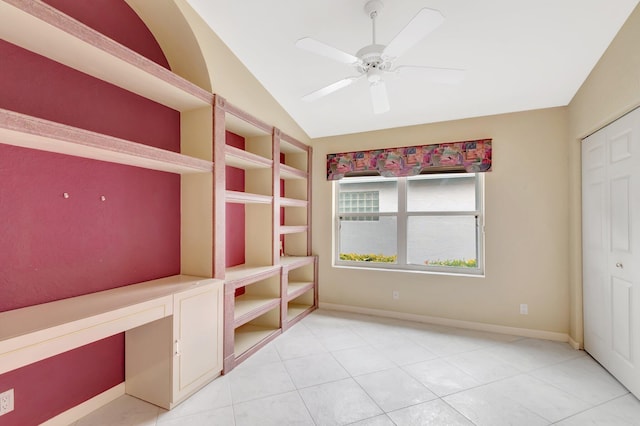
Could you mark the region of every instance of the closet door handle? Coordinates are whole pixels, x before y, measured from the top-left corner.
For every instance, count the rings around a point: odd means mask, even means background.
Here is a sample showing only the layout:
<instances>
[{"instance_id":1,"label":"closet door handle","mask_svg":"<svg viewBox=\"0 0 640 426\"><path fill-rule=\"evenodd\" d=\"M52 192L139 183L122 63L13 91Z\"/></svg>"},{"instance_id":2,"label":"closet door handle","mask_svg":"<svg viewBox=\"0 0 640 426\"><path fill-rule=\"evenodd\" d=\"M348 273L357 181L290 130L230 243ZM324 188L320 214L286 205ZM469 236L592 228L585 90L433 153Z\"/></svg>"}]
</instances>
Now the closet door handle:
<instances>
[{"instance_id":1,"label":"closet door handle","mask_svg":"<svg viewBox=\"0 0 640 426\"><path fill-rule=\"evenodd\" d=\"M614 265L618 268L623 269L623 264L619 262Z\"/></svg>"}]
</instances>

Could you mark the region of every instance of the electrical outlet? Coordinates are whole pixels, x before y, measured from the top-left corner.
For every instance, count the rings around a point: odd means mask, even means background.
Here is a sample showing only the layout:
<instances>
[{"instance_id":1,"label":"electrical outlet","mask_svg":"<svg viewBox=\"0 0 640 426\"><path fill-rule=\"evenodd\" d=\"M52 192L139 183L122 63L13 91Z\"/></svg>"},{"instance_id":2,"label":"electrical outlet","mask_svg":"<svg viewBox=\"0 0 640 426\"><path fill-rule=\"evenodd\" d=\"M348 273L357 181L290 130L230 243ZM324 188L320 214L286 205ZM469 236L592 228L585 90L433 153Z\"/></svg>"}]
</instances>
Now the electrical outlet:
<instances>
[{"instance_id":1,"label":"electrical outlet","mask_svg":"<svg viewBox=\"0 0 640 426\"><path fill-rule=\"evenodd\" d=\"M520 304L520 314L524 315L528 315L528 304Z\"/></svg>"},{"instance_id":2,"label":"electrical outlet","mask_svg":"<svg viewBox=\"0 0 640 426\"><path fill-rule=\"evenodd\" d=\"M14 410L14 389L10 389L0 394L0 416L8 413Z\"/></svg>"},{"instance_id":3,"label":"electrical outlet","mask_svg":"<svg viewBox=\"0 0 640 426\"><path fill-rule=\"evenodd\" d=\"M398 300L400 296L400 295L399 291L393 291L392 293L392 297L394 300Z\"/></svg>"}]
</instances>

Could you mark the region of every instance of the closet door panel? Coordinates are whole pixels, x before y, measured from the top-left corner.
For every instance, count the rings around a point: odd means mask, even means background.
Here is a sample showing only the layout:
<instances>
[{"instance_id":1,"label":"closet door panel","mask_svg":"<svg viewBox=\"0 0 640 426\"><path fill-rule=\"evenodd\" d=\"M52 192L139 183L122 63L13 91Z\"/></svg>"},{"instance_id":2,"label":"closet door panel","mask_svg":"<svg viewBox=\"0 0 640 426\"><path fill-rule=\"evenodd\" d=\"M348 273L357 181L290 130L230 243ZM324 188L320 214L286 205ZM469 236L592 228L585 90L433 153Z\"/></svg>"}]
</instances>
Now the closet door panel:
<instances>
[{"instance_id":1,"label":"closet door panel","mask_svg":"<svg viewBox=\"0 0 640 426\"><path fill-rule=\"evenodd\" d=\"M583 141L583 281L584 303L585 349L601 363L636 396L640 395L640 108L626 115ZM606 163L601 166L593 156L601 154Z\"/></svg>"},{"instance_id":2,"label":"closet door panel","mask_svg":"<svg viewBox=\"0 0 640 426\"><path fill-rule=\"evenodd\" d=\"M618 379L637 395L640 394L640 316L640 306L637 295L640 290L640 207L640 110L636 110L613 123L607 127L607 143L609 147L609 163L607 168L610 185L610 224L611 248L608 259L608 270L611 277L612 343L611 349L612 355L610 370Z\"/></svg>"},{"instance_id":3,"label":"closet door panel","mask_svg":"<svg viewBox=\"0 0 640 426\"><path fill-rule=\"evenodd\" d=\"M630 186L631 188L630 176L624 176L619 178L612 180L610 186L610 194L611 201L610 205L611 211L610 233L611 237L611 252L628 253L631 247L630 221L631 223L630 210Z\"/></svg>"},{"instance_id":4,"label":"closet door panel","mask_svg":"<svg viewBox=\"0 0 640 426\"><path fill-rule=\"evenodd\" d=\"M606 134L601 130L583 141L582 148L583 175L582 180L582 192L583 214L582 220L583 232L583 291L585 342L585 347L604 364L608 356L608 352L610 336L610 309L608 309L610 293L610 280L608 270L603 260L608 256L609 230L607 226L609 213L607 197L608 185L606 178Z\"/></svg>"},{"instance_id":5,"label":"closet door panel","mask_svg":"<svg viewBox=\"0 0 640 426\"><path fill-rule=\"evenodd\" d=\"M615 355L625 361L633 363L631 344L632 340L631 335L632 326L631 319L631 293L632 285L630 282L613 277L611 281L612 321L611 327L612 345L612 349Z\"/></svg>"}]
</instances>

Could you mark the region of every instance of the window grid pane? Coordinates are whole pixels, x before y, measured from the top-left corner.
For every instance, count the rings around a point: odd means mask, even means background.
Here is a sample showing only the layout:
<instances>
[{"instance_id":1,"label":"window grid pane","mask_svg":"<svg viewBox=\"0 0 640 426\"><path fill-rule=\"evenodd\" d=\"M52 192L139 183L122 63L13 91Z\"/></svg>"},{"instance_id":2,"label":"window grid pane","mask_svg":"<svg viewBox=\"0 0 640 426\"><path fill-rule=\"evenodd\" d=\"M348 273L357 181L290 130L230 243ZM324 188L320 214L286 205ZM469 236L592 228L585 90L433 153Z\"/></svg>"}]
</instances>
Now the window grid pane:
<instances>
[{"instance_id":1,"label":"window grid pane","mask_svg":"<svg viewBox=\"0 0 640 426\"><path fill-rule=\"evenodd\" d=\"M340 192L339 197L339 213L379 213L379 191L349 191L347 192ZM362 215L360 216L350 216L342 217L342 220L349 221L375 221L379 220L377 216Z\"/></svg>"}]
</instances>

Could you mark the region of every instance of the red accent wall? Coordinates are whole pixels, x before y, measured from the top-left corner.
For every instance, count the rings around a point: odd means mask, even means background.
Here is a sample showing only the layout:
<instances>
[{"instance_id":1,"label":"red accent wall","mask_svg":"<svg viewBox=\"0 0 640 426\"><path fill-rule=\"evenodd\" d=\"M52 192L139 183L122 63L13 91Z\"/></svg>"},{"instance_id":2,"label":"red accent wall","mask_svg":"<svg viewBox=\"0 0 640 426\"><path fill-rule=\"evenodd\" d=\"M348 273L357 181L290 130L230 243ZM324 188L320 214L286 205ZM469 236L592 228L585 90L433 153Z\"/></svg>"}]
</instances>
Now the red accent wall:
<instances>
[{"instance_id":1,"label":"red accent wall","mask_svg":"<svg viewBox=\"0 0 640 426\"><path fill-rule=\"evenodd\" d=\"M286 197L285 190L285 180L280 178L280 197ZM281 226L285 225L285 208L281 207L280 210L280 224ZM283 253L286 253L285 240L285 236L280 234L280 243ZM286 164L286 158L284 153L280 153L280 164Z\"/></svg>"},{"instance_id":2,"label":"red accent wall","mask_svg":"<svg viewBox=\"0 0 640 426\"><path fill-rule=\"evenodd\" d=\"M128 5L124 0L92 0L88 1L68 0L42 0L44 2L125 46L164 67L170 69L169 64L160 47L142 20Z\"/></svg>"},{"instance_id":3,"label":"red accent wall","mask_svg":"<svg viewBox=\"0 0 640 426\"><path fill-rule=\"evenodd\" d=\"M245 209L243 204L229 203L226 206L226 228L225 255L226 267L231 267L245 263ZM245 175L244 170L226 165L226 189L230 190L243 192L245 189ZM226 134L226 144L242 149L245 149L245 141L243 137L227 131Z\"/></svg>"},{"instance_id":4,"label":"red accent wall","mask_svg":"<svg viewBox=\"0 0 640 426\"><path fill-rule=\"evenodd\" d=\"M179 130L180 116L176 111L119 88L9 43L0 40L0 56L2 63L0 70L0 108L6 109L73 126L176 152L180 150Z\"/></svg>"},{"instance_id":5,"label":"red accent wall","mask_svg":"<svg viewBox=\"0 0 640 426\"><path fill-rule=\"evenodd\" d=\"M0 312L175 274L180 272L180 176L171 174L0 144ZM0 40L0 107L74 126L178 152L180 143L180 113ZM0 390L15 388L15 411L2 417L2 425L27 425L40 423L124 381L124 337L120 334L0 376ZM70 0L47 0L80 20L163 65L168 64L153 36L123 0L93 0L89 2Z\"/></svg>"},{"instance_id":6,"label":"red accent wall","mask_svg":"<svg viewBox=\"0 0 640 426\"><path fill-rule=\"evenodd\" d=\"M0 312L175 274L180 272L180 185L179 176L138 168L4 145L0 145L0 216L2 220L0 231L2 273L0 277ZM68 200L62 196L65 192L69 194Z\"/></svg>"},{"instance_id":7,"label":"red accent wall","mask_svg":"<svg viewBox=\"0 0 640 426\"><path fill-rule=\"evenodd\" d=\"M114 380L110 371L124 372L124 357L120 355L124 350L124 337L118 335L70 351L13 371L0 376L0 389L14 388L15 410L0 418L2 426L18 426L37 425L88 399L88 391L92 389L108 389L122 382L123 380Z\"/></svg>"}]
</instances>

